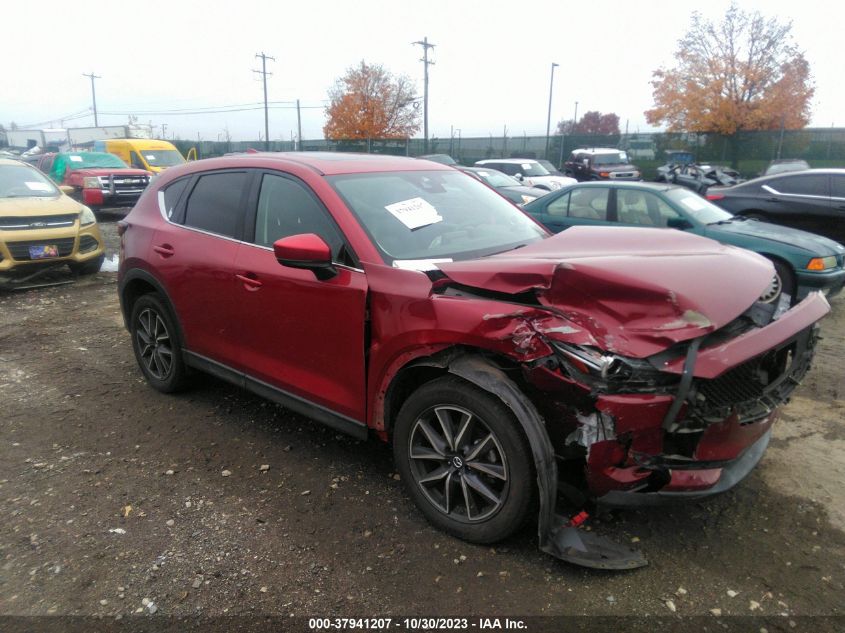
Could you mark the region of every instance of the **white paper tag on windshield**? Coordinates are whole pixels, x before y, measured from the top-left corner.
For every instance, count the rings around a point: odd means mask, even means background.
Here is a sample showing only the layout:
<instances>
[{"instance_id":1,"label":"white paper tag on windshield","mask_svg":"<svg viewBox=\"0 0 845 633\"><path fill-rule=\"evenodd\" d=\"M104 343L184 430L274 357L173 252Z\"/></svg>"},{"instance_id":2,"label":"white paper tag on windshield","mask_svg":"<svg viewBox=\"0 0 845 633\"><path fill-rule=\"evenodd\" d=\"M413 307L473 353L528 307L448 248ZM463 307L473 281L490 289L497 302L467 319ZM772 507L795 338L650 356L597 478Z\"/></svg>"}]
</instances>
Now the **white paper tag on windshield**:
<instances>
[{"instance_id":1,"label":"white paper tag on windshield","mask_svg":"<svg viewBox=\"0 0 845 633\"><path fill-rule=\"evenodd\" d=\"M531 164L526 163L522 163L524 164L521 164L521 168L526 171L531 169Z\"/></svg>"},{"instance_id":2,"label":"white paper tag on windshield","mask_svg":"<svg viewBox=\"0 0 845 633\"><path fill-rule=\"evenodd\" d=\"M34 181L25 181L25 185L31 190L33 191L48 192L53 191L50 185L46 183Z\"/></svg>"},{"instance_id":3,"label":"white paper tag on windshield","mask_svg":"<svg viewBox=\"0 0 845 633\"><path fill-rule=\"evenodd\" d=\"M69 156L69 159L74 162L83 162L83 160L81 156L78 156L73 155Z\"/></svg>"},{"instance_id":4,"label":"white paper tag on windshield","mask_svg":"<svg viewBox=\"0 0 845 633\"><path fill-rule=\"evenodd\" d=\"M389 212L411 230L436 223L440 222L444 219L439 215L435 207L422 198L418 197L384 206Z\"/></svg>"},{"instance_id":5,"label":"white paper tag on windshield","mask_svg":"<svg viewBox=\"0 0 845 633\"><path fill-rule=\"evenodd\" d=\"M154 161L155 159L155 155L148 154L144 157L149 161Z\"/></svg>"},{"instance_id":6,"label":"white paper tag on windshield","mask_svg":"<svg viewBox=\"0 0 845 633\"><path fill-rule=\"evenodd\" d=\"M421 272L436 270L438 269L437 264L440 263L448 263L454 261L450 258L443 258L439 259L406 260L394 260L393 267L405 270L413 270Z\"/></svg>"},{"instance_id":7,"label":"white paper tag on windshield","mask_svg":"<svg viewBox=\"0 0 845 633\"><path fill-rule=\"evenodd\" d=\"M698 198L690 196L691 197L684 197L681 201L686 207L693 211L697 211L706 207L704 201Z\"/></svg>"}]
</instances>

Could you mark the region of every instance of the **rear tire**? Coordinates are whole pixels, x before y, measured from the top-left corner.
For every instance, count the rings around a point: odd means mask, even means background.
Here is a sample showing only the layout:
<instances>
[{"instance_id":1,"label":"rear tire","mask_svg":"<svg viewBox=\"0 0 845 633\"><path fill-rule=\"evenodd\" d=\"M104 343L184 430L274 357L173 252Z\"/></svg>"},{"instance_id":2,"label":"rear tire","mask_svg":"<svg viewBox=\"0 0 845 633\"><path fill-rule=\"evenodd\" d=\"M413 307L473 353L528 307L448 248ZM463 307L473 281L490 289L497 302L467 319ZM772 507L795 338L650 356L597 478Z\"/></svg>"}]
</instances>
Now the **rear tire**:
<instances>
[{"instance_id":1,"label":"rear tire","mask_svg":"<svg viewBox=\"0 0 845 633\"><path fill-rule=\"evenodd\" d=\"M394 427L393 448L397 468L411 497L428 520L435 526L459 538L476 543L492 543L506 538L522 526L528 517L535 491L531 452L517 420L509 408L495 396L459 378L446 376L425 384L410 396L400 410Z\"/></svg>"},{"instance_id":2,"label":"rear tire","mask_svg":"<svg viewBox=\"0 0 845 633\"><path fill-rule=\"evenodd\" d=\"M187 370L182 357L182 345L174 320L161 295L154 293L149 293L138 298L133 306L130 321L130 330L133 348L138 364L148 383L157 390L164 393L171 393L183 389L187 383Z\"/></svg>"}]
</instances>

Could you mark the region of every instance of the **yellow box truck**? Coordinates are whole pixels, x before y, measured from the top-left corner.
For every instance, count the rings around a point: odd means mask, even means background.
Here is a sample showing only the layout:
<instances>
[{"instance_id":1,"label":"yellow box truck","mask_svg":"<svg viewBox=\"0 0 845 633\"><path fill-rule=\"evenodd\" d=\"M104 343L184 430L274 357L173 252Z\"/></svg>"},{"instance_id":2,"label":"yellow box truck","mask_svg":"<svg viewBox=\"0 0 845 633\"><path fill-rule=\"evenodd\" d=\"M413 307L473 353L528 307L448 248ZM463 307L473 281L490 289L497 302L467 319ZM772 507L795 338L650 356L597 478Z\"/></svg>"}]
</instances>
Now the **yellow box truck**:
<instances>
[{"instance_id":1,"label":"yellow box truck","mask_svg":"<svg viewBox=\"0 0 845 633\"><path fill-rule=\"evenodd\" d=\"M108 139L94 142L94 151L108 152L119 157L130 166L146 170L154 173L158 173L171 166L184 163L186 161L174 145L167 141L148 139Z\"/></svg>"}]
</instances>

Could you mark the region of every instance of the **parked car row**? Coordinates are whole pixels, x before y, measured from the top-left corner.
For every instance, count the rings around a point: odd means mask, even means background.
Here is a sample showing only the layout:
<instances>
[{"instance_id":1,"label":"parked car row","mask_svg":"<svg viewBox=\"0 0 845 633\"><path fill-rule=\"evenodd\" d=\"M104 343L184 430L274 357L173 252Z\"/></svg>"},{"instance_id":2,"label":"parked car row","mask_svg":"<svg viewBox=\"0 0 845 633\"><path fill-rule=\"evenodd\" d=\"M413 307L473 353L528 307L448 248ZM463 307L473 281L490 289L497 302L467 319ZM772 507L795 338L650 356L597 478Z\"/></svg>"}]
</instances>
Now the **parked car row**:
<instances>
[{"instance_id":1,"label":"parked car row","mask_svg":"<svg viewBox=\"0 0 845 633\"><path fill-rule=\"evenodd\" d=\"M565 525L585 498L610 506L646 505L719 493L741 481L758 464L767 446L777 411L810 368L820 320L830 309L818 287L833 292L843 279L843 249L822 238L785 230L779 238L760 222L737 219L682 187L621 181L563 184L519 209L495 191L515 187L512 180L497 187L491 164L516 165L525 185L534 164L494 161L463 172L439 163L386 156L254 153L202 161L169 169L152 183L120 226L121 248L118 293L137 362L150 386L167 393L187 387L189 368L207 371L361 439L372 433L392 443L396 467L412 499L430 522L463 540L492 543L517 531L536 507L540 549L559 558L595 568L631 568L645 563L641 555ZM794 299L785 291L787 274L795 273ZM772 258L729 245L737 243L771 254ZM790 270L778 269L774 257L790 262ZM531 217L555 229L568 227L555 236Z\"/></svg>"}]
</instances>

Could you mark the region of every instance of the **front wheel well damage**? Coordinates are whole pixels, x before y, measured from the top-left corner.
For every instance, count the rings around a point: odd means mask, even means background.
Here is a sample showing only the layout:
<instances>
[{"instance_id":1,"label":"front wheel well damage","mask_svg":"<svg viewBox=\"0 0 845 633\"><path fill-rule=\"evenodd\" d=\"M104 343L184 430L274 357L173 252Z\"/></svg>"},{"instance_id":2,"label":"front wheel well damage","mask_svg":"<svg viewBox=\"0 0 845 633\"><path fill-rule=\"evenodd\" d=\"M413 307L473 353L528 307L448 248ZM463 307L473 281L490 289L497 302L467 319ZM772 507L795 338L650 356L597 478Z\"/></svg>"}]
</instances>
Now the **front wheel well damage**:
<instances>
[{"instance_id":1,"label":"front wheel well damage","mask_svg":"<svg viewBox=\"0 0 845 633\"><path fill-rule=\"evenodd\" d=\"M446 374L452 374L499 398L513 414L530 448L536 479L536 492L539 503L537 522L539 549L557 558L585 566L603 569L630 569L647 564L641 554L595 535L582 533L564 517L556 513L558 494L558 467L553 446L543 417L527 394L521 370L521 363L483 351L456 347L447 349L430 356L416 359L399 371L391 384L385 404L385 420L390 426L393 416L389 412L400 407L404 399L401 394L409 394L420 384L417 380L427 380Z\"/></svg>"}]
</instances>

